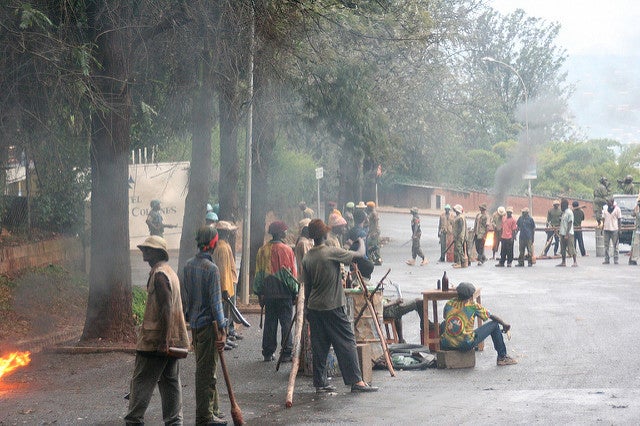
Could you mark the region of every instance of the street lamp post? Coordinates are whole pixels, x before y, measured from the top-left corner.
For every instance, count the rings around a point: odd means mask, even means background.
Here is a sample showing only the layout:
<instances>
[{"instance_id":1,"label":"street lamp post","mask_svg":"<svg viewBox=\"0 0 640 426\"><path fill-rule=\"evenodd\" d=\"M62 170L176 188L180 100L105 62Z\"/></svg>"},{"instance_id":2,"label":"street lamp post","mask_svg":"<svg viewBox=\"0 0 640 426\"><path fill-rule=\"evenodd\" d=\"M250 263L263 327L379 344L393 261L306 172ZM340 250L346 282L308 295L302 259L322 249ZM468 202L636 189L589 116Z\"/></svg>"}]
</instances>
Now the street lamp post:
<instances>
[{"instance_id":1,"label":"street lamp post","mask_svg":"<svg viewBox=\"0 0 640 426\"><path fill-rule=\"evenodd\" d=\"M523 88L524 93L525 105L525 133L527 148L529 150L531 149L530 144L529 134L528 111L528 91L523 79L518 71L511 65L507 63L503 62L491 57L484 57L480 59L485 62L491 62L499 64L509 69L518 77L519 81ZM533 210L532 195L531 182L532 178L527 176L528 186L528 191L529 205L530 215L533 216Z\"/></svg>"}]
</instances>

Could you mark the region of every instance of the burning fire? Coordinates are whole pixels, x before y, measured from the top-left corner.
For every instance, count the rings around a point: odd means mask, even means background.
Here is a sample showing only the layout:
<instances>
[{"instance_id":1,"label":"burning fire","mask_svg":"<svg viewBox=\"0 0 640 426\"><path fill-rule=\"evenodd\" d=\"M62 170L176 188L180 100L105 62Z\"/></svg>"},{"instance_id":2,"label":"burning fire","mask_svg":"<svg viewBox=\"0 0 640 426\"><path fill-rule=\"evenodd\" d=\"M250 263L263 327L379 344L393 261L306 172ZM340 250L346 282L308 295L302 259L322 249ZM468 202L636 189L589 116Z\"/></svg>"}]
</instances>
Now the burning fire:
<instances>
[{"instance_id":1,"label":"burning fire","mask_svg":"<svg viewBox=\"0 0 640 426\"><path fill-rule=\"evenodd\" d=\"M28 351L24 352L13 352L6 355L0 358L0 378L10 373L17 368L25 366L29 364L31 360L30 357L31 353Z\"/></svg>"},{"instance_id":2,"label":"burning fire","mask_svg":"<svg viewBox=\"0 0 640 426\"><path fill-rule=\"evenodd\" d=\"M486 235L484 247L491 247L493 246L494 238L494 231L488 231Z\"/></svg>"}]
</instances>

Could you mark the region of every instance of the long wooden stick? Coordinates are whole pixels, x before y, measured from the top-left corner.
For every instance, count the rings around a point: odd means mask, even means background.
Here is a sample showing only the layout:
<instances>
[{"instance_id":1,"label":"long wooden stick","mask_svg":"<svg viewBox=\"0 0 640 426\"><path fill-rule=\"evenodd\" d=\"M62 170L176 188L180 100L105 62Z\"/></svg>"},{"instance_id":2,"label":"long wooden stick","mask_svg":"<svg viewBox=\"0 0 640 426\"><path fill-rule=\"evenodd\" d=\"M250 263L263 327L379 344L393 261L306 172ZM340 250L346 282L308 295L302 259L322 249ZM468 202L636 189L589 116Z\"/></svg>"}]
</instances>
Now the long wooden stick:
<instances>
[{"instance_id":1,"label":"long wooden stick","mask_svg":"<svg viewBox=\"0 0 640 426\"><path fill-rule=\"evenodd\" d=\"M379 289L382 286L383 282L391 271L390 267L385 275L382 278L377 285L373 293L368 299L372 301L373 296ZM358 314L355 318L354 321L354 328L356 326L367 308L367 304L363 305Z\"/></svg>"},{"instance_id":2,"label":"long wooden stick","mask_svg":"<svg viewBox=\"0 0 640 426\"><path fill-rule=\"evenodd\" d=\"M361 274L356 264L354 262L354 269L358 277L358 279L363 290L364 299L366 304L373 319L376 329L378 333L380 342L383 350L386 363L391 376L395 377L395 373L389 353L387 343L379 323L376 311L369 299L369 293Z\"/></svg>"},{"instance_id":3,"label":"long wooden stick","mask_svg":"<svg viewBox=\"0 0 640 426\"><path fill-rule=\"evenodd\" d=\"M239 426L244 424L244 422L241 410L238 404L237 404L224 358L224 349L218 349L221 368L224 376L225 382L227 388L231 406L231 413L234 425ZM217 322L214 320L213 325L214 337L217 342L218 339L218 329Z\"/></svg>"},{"instance_id":4,"label":"long wooden stick","mask_svg":"<svg viewBox=\"0 0 640 426\"><path fill-rule=\"evenodd\" d=\"M305 300L304 287L304 283L300 283L300 289L298 293L298 298L296 306L296 326L293 339L292 361L292 365L289 377L287 389L285 405L287 408L291 408L293 403L293 395L297 374L299 367L302 342L302 333L304 322L304 304Z\"/></svg>"}]
</instances>

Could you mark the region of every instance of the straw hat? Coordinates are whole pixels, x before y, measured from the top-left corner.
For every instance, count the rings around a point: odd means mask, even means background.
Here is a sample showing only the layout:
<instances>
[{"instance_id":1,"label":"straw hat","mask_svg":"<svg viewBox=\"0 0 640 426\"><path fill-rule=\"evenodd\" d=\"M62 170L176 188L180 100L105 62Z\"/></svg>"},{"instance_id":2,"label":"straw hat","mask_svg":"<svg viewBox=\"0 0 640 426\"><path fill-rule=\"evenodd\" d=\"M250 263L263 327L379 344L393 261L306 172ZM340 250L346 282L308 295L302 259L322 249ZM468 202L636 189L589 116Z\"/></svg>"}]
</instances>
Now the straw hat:
<instances>
[{"instance_id":1,"label":"straw hat","mask_svg":"<svg viewBox=\"0 0 640 426\"><path fill-rule=\"evenodd\" d=\"M165 239L161 237L156 235L148 236L143 243L136 246L141 250L144 248L150 248L159 250L163 251L166 257L168 258L168 251L167 244Z\"/></svg>"}]
</instances>

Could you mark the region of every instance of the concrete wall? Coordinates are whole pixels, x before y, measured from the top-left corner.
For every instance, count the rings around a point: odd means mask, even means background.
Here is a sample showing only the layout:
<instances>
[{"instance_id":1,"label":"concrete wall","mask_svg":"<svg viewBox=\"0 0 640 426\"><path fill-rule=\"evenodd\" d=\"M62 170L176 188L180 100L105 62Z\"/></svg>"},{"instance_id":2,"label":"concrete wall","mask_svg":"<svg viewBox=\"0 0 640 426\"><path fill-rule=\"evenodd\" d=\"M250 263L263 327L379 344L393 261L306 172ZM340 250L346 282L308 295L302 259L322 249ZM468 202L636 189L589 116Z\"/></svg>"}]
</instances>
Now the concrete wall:
<instances>
[{"instance_id":1,"label":"concrete wall","mask_svg":"<svg viewBox=\"0 0 640 426\"><path fill-rule=\"evenodd\" d=\"M4 247L0 248L0 274L12 274L31 267L39 267L51 264L72 264L75 266L81 267L83 263L83 249L81 241L77 238L61 238L54 240L49 240L13 247Z\"/></svg>"}]
</instances>

